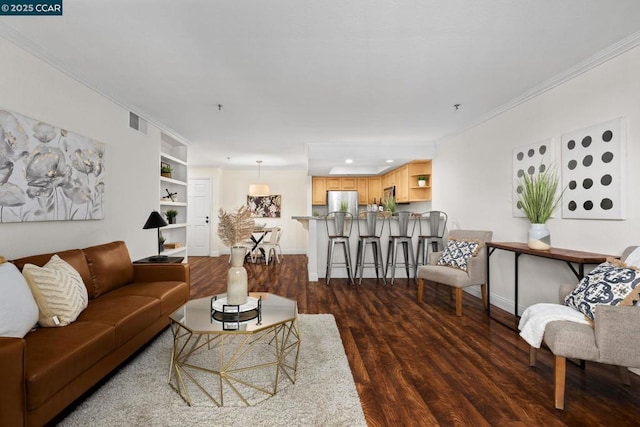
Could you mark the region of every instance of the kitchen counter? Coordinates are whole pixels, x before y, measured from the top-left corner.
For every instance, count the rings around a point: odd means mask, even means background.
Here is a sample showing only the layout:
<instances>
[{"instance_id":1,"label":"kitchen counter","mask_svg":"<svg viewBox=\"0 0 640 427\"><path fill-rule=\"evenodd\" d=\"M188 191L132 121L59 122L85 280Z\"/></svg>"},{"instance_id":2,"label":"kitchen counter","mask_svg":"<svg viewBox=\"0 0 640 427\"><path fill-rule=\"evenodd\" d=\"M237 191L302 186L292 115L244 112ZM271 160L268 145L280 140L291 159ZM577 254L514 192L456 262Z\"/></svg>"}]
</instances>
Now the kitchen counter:
<instances>
[{"instance_id":1,"label":"kitchen counter","mask_svg":"<svg viewBox=\"0 0 640 427\"><path fill-rule=\"evenodd\" d=\"M308 281L315 282L326 276L327 252L328 240L325 223L326 216L292 216L291 218L298 221L308 232L308 243L307 247L308 267ZM355 274L356 254L359 234L357 227L357 223L354 223L349 241L354 274ZM384 229L381 236L381 242L383 258L383 263L386 259L389 230L385 219ZM334 268L331 274L332 278L347 278L347 273L346 268ZM375 271L373 267L364 268L363 277L368 278L375 278ZM417 223L413 237L413 245L414 257L417 246L419 231ZM342 251L340 250L334 254L334 264L344 262L342 256ZM365 263L372 262L372 252L370 248L367 248L365 256ZM396 272L396 277L401 278L405 277L404 269L398 268ZM380 220L377 226L380 227L382 222ZM398 260L402 259L402 255L400 255Z\"/></svg>"}]
</instances>

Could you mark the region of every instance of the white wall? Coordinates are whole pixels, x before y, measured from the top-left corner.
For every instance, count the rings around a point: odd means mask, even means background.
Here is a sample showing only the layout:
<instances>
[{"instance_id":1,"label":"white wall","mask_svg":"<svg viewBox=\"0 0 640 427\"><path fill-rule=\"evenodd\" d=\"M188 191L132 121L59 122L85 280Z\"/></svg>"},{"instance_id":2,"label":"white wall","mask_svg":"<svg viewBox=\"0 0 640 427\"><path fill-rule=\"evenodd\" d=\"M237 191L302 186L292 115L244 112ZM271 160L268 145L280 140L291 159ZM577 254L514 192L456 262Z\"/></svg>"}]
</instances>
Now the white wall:
<instances>
[{"instance_id":1,"label":"white wall","mask_svg":"<svg viewBox=\"0 0 640 427\"><path fill-rule=\"evenodd\" d=\"M0 56L4 65L0 69L0 108L16 112L103 142L106 146L105 219L93 221L72 221L9 223L0 224L0 254L10 259L23 256L92 245L117 240L126 240L132 259L137 259L157 252L155 230L141 230L150 212L158 207L158 194L159 130L150 125L147 136L132 130L128 126L128 112L119 106L0 37Z\"/></svg>"},{"instance_id":2,"label":"white wall","mask_svg":"<svg viewBox=\"0 0 640 427\"><path fill-rule=\"evenodd\" d=\"M304 170L282 170L274 171L261 169L261 181L269 185L271 194L278 194L282 196L282 209L280 218L256 218L256 222L264 222L268 226L283 225L283 232L280 244L284 253L303 254L307 252L307 233L299 222L290 218L294 216L310 215L310 199L307 193L311 181ZM189 168L189 178L210 178L212 183L212 211L211 215L212 221L210 245L212 256L229 253L228 249L222 244L217 236L217 216L220 208L231 211L246 204L249 185L257 181L257 168L233 170L224 170L217 168L194 168Z\"/></svg>"},{"instance_id":3,"label":"white wall","mask_svg":"<svg viewBox=\"0 0 640 427\"><path fill-rule=\"evenodd\" d=\"M629 245L640 244L640 191L637 185L640 180L640 145L640 48L635 48L549 91L441 144L433 164L433 208L449 212L451 223L459 228L488 229L494 232L493 241L526 241L529 224L526 218L514 218L511 212L512 180L512 148L553 138L557 148L562 134L619 117L626 117L627 131L627 219L622 221L562 219L560 212L548 222L553 246L563 248L618 255ZM520 271L519 304L521 309L536 302L557 302L557 291L559 283L577 283L576 279L564 262L547 260L524 255L520 257ZM514 298L513 283L514 253L496 250L491 259L491 283L492 303L512 311Z\"/></svg>"}]
</instances>

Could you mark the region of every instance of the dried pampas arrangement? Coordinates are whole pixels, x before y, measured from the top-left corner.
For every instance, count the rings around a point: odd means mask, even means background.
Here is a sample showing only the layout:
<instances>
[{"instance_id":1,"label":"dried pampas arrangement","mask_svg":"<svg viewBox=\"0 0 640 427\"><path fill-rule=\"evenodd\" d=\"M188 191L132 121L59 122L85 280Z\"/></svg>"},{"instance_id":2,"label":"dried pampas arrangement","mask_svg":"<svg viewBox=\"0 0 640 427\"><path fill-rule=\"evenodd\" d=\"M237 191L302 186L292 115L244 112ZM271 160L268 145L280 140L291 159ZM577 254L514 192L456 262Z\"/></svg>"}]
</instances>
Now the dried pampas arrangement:
<instances>
[{"instance_id":1,"label":"dried pampas arrangement","mask_svg":"<svg viewBox=\"0 0 640 427\"><path fill-rule=\"evenodd\" d=\"M251 212L246 206L242 206L235 211L235 213L228 213L224 210L220 208L218 216L219 220L218 231L218 235L224 244L229 247L237 246L238 245L250 237L255 226L255 221L251 217Z\"/></svg>"}]
</instances>

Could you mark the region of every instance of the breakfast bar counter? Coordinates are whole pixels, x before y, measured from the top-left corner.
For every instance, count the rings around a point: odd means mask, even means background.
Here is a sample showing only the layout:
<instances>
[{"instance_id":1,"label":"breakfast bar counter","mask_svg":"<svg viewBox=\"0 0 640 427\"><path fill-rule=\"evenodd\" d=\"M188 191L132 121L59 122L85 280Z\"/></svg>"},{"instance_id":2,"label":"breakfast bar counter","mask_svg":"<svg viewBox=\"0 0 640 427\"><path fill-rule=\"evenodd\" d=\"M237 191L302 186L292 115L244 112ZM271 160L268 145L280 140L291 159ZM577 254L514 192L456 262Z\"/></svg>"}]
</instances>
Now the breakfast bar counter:
<instances>
[{"instance_id":1,"label":"breakfast bar counter","mask_svg":"<svg viewBox=\"0 0 640 427\"><path fill-rule=\"evenodd\" d=\"M298 221L308 232L308 243L307 247L308 267L308 280L313 283L326 276L328 238L326 226L326 221L324 216L292 216L291 218ZM353 267L352 269L355 275L356 255L359 234L357 224L354 221L349 242ZM336 263L343 261L342 251L338 250L334 256L334 268L331 274L331 278L348 278L346 268L336 268ZM385 218L384 228L381 237L381 242L383 258L383 263L385 262L388 245L389 228ZM375 278L375 270L370 267L364 269L363 278ZM417 224L413 236L413 245L414 257L418 241L419 229ZM365 263L372 262L372 251L367 249L365 255ZM401 279L406 277L404 269L398 268L396 272L396 277ZM378 227L381 227L382 221L379 221ZM398 260L402 259L402 255L400 255ZM413 269L410 274L413 275Z\"/></svg>"}]
</instances>

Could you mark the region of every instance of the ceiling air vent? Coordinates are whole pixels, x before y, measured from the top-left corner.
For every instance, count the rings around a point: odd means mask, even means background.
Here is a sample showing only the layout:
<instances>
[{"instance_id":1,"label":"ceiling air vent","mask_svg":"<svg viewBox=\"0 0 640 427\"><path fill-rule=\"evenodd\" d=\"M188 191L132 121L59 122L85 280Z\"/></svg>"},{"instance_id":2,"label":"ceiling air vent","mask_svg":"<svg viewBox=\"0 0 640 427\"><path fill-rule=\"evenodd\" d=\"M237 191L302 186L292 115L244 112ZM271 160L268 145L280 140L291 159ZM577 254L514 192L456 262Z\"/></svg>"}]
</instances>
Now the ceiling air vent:
<instances>
[{"instance_id":1,"label":"ceiling air vent","mask_svg":"<svg viewBox=\"0 0 640 427\"><path fill-rule=\"evenodd\" d=\"M147 121L136 114L132 112L130 112L129 122L129 126L133 129L134 129L145 134L147 134Z\"/></svg>"}]
</instances>

